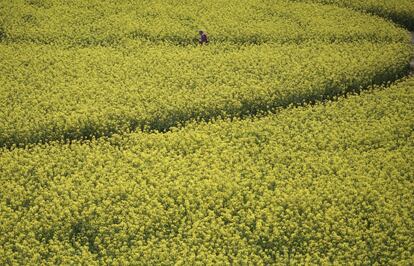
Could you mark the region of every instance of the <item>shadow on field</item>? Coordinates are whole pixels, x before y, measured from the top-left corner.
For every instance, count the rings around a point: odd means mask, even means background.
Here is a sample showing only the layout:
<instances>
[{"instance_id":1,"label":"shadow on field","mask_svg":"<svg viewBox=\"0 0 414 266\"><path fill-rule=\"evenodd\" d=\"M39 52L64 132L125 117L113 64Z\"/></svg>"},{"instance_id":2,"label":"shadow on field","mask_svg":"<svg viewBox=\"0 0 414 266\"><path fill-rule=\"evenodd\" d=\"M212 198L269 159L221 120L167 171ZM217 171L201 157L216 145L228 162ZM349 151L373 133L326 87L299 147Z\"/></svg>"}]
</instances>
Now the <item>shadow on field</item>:
<instances>
[{"instance_id":1,"label":"shadow on field","mask_svg":"<svg viewBox=\"0 0 414 266\"><path fill-rule=\"evenodd\" d=\"M0 42L3 42L6 38L6 33L3 27L1 25L0 28Z\"/></svg>"},{"instance_id":2,"label":"shadow on field","mask_svg":"<svg viewBox=\"0 0 414 266\"><path fill-rule=\"evenodd\" d=\"M414 56L411 60L410 65L410 75L414 75ZM414 31L412 31L411 34L411 42L414 47Z\"/></svg>"}]
</instances>

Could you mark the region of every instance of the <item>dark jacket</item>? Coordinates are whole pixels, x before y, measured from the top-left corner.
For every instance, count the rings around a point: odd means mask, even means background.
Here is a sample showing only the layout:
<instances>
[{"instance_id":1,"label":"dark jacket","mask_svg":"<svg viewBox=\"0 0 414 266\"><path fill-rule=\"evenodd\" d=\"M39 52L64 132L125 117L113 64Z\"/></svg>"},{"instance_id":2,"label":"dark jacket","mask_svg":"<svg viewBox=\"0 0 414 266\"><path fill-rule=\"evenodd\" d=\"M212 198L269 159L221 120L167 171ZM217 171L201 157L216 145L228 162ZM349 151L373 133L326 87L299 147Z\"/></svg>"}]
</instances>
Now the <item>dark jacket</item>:
<instances>
[{"instance_id":1,"label":"dark jacket","mask_svg":"<svg viewBox=\"0 0 414 266\"><path fill-rule=\"evenodd\" d=\"M205 44L203 43L207 44L208 43L208 39L206 34L204 33L203 32L200 36L200 37L199 43L201 44Z\"/></svg>"}]
</instances>

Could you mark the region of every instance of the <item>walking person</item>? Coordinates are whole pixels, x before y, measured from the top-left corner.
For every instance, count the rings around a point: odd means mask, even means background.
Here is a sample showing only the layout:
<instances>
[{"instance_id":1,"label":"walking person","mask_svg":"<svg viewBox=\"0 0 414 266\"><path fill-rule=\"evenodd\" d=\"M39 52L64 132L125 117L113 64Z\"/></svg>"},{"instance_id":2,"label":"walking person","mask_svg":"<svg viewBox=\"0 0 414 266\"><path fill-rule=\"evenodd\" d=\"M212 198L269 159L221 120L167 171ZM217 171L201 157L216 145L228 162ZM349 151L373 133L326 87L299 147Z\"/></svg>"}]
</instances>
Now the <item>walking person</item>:
<instances>
[{"instance_id":1,"label":"walking person","mask_svg":"<svg viewBox=\"0 0 414 266\"><path fill-rule=\"evenodd\" d=\"M200 45L207 44L208 44L208 38L206 33L200 30L199 33L200 37L199 42Z\"/></svg>"}]
</instances>

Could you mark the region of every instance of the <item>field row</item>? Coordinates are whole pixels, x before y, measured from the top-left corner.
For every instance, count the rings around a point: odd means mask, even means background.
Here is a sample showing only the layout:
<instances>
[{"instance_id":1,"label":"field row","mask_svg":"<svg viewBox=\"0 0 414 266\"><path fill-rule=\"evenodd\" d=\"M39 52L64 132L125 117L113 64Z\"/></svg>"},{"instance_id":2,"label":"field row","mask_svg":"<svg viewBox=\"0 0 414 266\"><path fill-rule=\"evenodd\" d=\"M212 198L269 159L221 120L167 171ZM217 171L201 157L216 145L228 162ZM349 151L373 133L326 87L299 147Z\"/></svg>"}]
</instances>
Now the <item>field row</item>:
<instances>
[{"instance_id":1,"label":"field row","mask_svg":"<svg viewBox=\"0 0 414 266\"><path fill-rule=\"evenodd\" d=\"M412 0L366 0L362 1L358 0L294 0L292 1L305 2L319 3L326 4L332 4L357 10L366 12L377 15L381 17L387 18L403 26L412 31L414 31L414 4Z\"/></svg>"},{"instance_id":2,"label":"field row","mask_svg":"<svg viewBox=\"0 0 414 266\"><path fill-rule=\"evenodd\" d=\"M0 264L37 264L41 261L53 264L85 263L91 265L98 263L118 265L141 261L147 264L193 263L197 262L218 264L223 262L269 264L274 262L296 264L341 264L356 261L362 264L409 265L413 254L413 221L414 123L414 77L389 88L367 92L328 103L288 109L262 118L194 124L168 133L136 133L67 144L53 143L34 146L30 149L3 150L0 154Z\"/></svg>"},{"instance_id":3,"label":"field row","mask_svg":"<svg viewBox=\"0 0 414 266\"><path fill-rule=\"evenodd\" d=\"M21 0L12 1L0 0L0 41L7 43L20 42L28 42L69 46L89 46L93 45L112 46L123 44L131 39L146 40L153 42L170 42L176 44L186 45L196 43L198 29L206 30L209 34L212 42L229 42L238 44L271 42L276 43L301 43L309 41L346 42L358 40L377 41L404 41L406 35L403 30L380 18L362 14L351 10L330 5L284 1L258 1L254 0L240 1L233 0L229 1L216 0L205 3L198 1L175 0L171 1L143 1L138 3L131 1L116 1L116 4L105 1L94 0L86 2L81 0L65 1L51 0L47 1Z\"/></svg>"},{"instance_id":4,"label":"field row","mask_svg":"<svg viewBox=\"0 0 414 266\"><path fill-rule=\"evenodd\" d=\"M361 42L349 44L334 44L312 43L301 45L256 45L241 47L234 45L211 45L202 49L165 45L146 45L142 43L131 43L128 48L120 49L101 47L62 50L59 46L14 44L1 46L0 68L0 146L22 145L64 139L68 140L110 135L114 133L146 128L162 131L194 119L199 120L222 116L240 116L305 102L312 102L396 79L407 73L412 49L409 45L400 43L378 44Z\"/></svg>"}]
</instances>

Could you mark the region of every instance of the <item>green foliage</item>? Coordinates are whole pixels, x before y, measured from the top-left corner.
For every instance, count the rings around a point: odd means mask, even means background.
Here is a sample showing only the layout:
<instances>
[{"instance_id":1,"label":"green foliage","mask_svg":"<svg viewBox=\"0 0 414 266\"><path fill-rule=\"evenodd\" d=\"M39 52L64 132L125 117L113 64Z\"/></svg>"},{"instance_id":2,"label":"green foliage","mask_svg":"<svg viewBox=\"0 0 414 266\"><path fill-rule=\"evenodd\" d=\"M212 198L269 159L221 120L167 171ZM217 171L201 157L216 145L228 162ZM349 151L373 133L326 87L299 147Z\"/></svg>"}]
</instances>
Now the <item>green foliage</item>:
<instances>
[{"instance_id":1,"label":"green foliage","mask_svg":"<svg viewBox=\"0 0 414 266\"><path fill-rule=\"evenodd\" d=\"M76 141L71 144L52 143L24 149L3 150L0 154L0 264L80 263L89 264L226 264L347 264L351 262L363 264L408 265L413 261L413 209L414 137L414 77L389 88L367 92L328 103L287 109L262 118L194 124L168 133L137 133L90 141Z\"/></svg>"}]
</instances>

